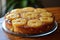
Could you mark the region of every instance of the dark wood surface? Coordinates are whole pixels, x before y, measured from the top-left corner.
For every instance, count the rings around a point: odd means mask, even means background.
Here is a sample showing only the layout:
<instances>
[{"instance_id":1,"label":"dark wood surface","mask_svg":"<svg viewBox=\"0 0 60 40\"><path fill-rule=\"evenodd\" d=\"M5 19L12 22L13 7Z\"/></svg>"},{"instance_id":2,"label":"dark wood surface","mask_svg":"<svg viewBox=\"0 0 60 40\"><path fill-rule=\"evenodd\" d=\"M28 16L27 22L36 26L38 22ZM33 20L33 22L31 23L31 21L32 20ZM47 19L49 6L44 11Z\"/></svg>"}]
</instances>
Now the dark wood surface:
<instances>
[{"instance_id":1,"label":"dark wood surface","mask_svg":"<svg viewBox=\"0 0 60 40\"><path fill-rule=\"evenodd\" d=\"M12 35L7 33L2 30L2 28L1 21L5 19L0 19L0 40L60 40L60 7L54 7L52 8L43 8L46 9L54 14L55 18L55 19L58 23L58 29L53 33L49 35L41 37L35 38L25 38L18 36L20 37Z\"/></svg>"}]
</instances>

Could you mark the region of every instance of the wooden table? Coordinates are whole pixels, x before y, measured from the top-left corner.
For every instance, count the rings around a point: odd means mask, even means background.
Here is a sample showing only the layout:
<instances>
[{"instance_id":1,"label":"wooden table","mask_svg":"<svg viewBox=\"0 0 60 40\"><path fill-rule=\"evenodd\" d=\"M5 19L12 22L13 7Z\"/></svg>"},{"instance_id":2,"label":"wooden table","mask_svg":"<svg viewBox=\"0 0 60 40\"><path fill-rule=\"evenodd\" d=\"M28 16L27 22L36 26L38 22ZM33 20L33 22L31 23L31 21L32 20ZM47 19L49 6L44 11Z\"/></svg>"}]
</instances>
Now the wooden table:
<instances>
[{"instance_id":1,"label":"wooden table","mask_svg":"<svg viewBox=\"0 0 60 40\"><path fill-rule=\"evenodd\" d=\"M55 7L51 8L43 8L46 9L51 12L55 15L55 18L58 23L58 29L53 33L47 36L36 38L29 38L17 37L4 32L2 29L1 22L0 25L0 40L60 40L60 7ZM1 18L0 20L2 20Z\"/></svg>"}]
</instances>

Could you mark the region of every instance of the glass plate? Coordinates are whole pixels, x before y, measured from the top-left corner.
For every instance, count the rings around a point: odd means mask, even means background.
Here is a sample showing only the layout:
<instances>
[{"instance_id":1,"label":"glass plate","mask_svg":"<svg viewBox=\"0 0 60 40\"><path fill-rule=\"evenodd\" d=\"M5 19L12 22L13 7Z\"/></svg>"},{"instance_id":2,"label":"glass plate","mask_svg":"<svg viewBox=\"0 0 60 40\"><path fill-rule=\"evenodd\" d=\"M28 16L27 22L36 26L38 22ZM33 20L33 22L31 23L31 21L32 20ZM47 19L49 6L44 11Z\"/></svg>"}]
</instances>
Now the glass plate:
<instances>
[{"instance_id":1,"label":"glass plate","mask_svg":"<svg viewBox=\"0 0 60 40\"><path fill-rule=\"evenodd\" d=\"M48 35L54 32L54 30L55 32L58 26L57 22L55 20L54 26L51 30L45 33L39 34L30 35L24 34L18 34L7 29L5 25L5 20L2 24L2 26L3 30L7 32L8 33L18 36L25 37L39 37Z\"/></svg>"}]
</instances>

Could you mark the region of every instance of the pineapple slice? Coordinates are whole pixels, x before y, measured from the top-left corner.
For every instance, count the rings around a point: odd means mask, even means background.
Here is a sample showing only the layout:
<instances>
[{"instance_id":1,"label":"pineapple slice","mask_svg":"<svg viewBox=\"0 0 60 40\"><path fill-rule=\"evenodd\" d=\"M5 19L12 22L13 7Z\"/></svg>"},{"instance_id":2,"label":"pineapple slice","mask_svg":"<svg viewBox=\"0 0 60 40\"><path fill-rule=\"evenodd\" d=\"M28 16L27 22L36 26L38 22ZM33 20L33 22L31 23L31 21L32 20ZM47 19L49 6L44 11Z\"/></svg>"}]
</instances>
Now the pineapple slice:
<instances>
[{"instance_id":1,"label":"pineapple slice","mask_svg":"<svg viewBox=\"0 0 60 40\"><path fill-rule=\"evenodd\" d=\"M53 22L53 18L51 17L41 17L39 18L42 22L49 23Z\"/></svg>"},{"instance_id":2,"label":"pineapple slice","mask_svg":"<svg viewBox=\"0 0 60 40\"><path fill-rule=\"evenodd\" d=\"M42 23L41 21L37 19L32 19L34 20L29 20L27 24L28 26L33 27L39 27L43 24Z\"/></svg>"},{"instance_id":3,"label":"pineapple slice","mask_svg":"<svg viewBox=\"0 0 60 40\"><path fill-rule=\"evenodd\" d=\"M24 11L21 9L15 9L10 12L11 13L16 13L20 14Z\"/></svg>"},{"instance_id":4,"label":"pineapple slice","mask_svg":"<svg viewBox=\"0 0 60 40\"><path fill-rule=\"evenodd\" d=\"M33 18L37 18L38 16L38 14L34 12L29 12L21 14L22 18L32 19Z\"/></svg>"},{"instance_id":5,"label":"pineapple slice","mask_svg":"<svg viewBox=\"0 0 60 40\"><path fill-rule=\"evenodd\" d=\"M19 14L12 13L8 15L7 14L6 19L13 20L20 17Z\"/></svg>"},{"instance_id":6,"label":"pineapple slice","mask_svg":"<svg viewBox=\"0 0 60 40\"><path fill-rule=\"evenodd\" d=\"M13 27L18 27L22 26L26 24L26 19L18 18L20 19L12 20L12 23Z\"/></svg>"},{"instance_id":7,"label":"pineapple slice","mask_svg":"<svg viewBox=\"0 0 60 40\"><path fill-rule=\"evenodd\" d=\"M32 7L27 7L22 9L25 11L28 12L33 12L34 10L34 8Z\"/></svg>"},{"instance_id":8,"label":"pineapple slice","mask_svg":"<svg viewBox=\"0 0 60 40\"><path fill-rule=\"evenodd\" d=\"M44 12L48 11L47 10L40 8L36 8L34 11L39 13Z\"/></svg>"},{"instance_id":9,"label":"pineapple slice","mask_svg":"<svg viewBox=\"0 0 60 40\"><path fill-rule=\"evenodd\" d=\"M42 12L41 14L40 12L40 16L47 17L51 16L53 15L49 12Z\"/></svg>"}]
</instances>

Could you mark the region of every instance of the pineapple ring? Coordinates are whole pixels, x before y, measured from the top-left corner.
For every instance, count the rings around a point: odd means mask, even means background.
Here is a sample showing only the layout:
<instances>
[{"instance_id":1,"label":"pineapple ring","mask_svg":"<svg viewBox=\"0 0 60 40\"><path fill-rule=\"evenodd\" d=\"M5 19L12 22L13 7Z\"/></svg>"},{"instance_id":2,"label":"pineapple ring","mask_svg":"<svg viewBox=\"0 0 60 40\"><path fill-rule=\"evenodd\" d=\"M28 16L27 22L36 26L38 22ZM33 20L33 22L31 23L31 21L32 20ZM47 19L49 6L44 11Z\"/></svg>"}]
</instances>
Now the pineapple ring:
<instances>
[{"instance_id":1,"label":"pineapple ring","mask_svg":"<svg viewBox=\"0 0 60 40\"><path fill-rule=\"evenodd\" d=\"M22 13L23 12L22 9L15 9L10 12L11 13Z\"/></svg>"},{"instance_id":2,"label":"pineapple ring","mask_svg":"<svg viewBox=\"0 0 60 40\"><path fill-rule=\"evenodd\" d=\"M19 27L24 25L25 23L26 25L26 19L18 18L20 19L12 20L12 23L13 27Z\"/></svg>"},{"instance_id":3,"label":"pineapple ring","mask_svg":"<svg viewBox=\"0 0 60 40\"><path fill-rule=\"evenodd\" d=\"M37 19L32 19L34 20L29 20L27 24L28 26L33 27L38 27L42 25L42 22L41 21Z\"/></svg>"},{"instance_id":4,"label":"pineapple ring","mask_svg":"<svg viewBox=\"0 0 60 40\"><path fill-rule=\"evenodd\" d=\"M50 12L43 12L39 14L42 16L45 17L53 16L52 15Z\"/></svg>"},{"instance_id":5,"label":"pineapple ring","mask_svg":"<svg viewBox=\"0 0 60 40\"><path fill-rule=\"evenodd\" d=\"M51 17L40 17L39 19L43 22L49 23L50 21L50 23L53 22L53 18Z\"/></svg>"},{"instance_id":6,"label":"pineapple ring","mask_svg":"<svg viewBox=\"0 0 60 40\"><path fill-rule=\"evenodd\" d=\"M25 11L28 12L33 12L34 10L34 8L32 7L27 7L22 9Z\"/></svg>"},{"instance_id":7,"label":"pineapple ring","mask_svg":"<svg viewBox=\"0 0 60 40\"><path fill-rule=\"evenodd\" d=\"M30 19L39 17L38 16L38 14L34 12L29 12L21 14L22 17L25 18Z\"/></svg>"},{"instance_id":8,"label":"pineapple ring","mask_svg":"<svg viewBox=\"0 0 60 40\"><path fill-rule=\"evenodd\" d=\"M10 13L10 14L6 16L6 19L13 20L20 17L19 14Z\"/></svg>"},{"instance_id":9,"label":"pineapple ring","mask_svg":"<svg viewBox=\"0 0 60 40\"><path fill-rule=\"evenodd\" d=\"M33 11L41 13L42 12L46 12L47 10L41 8L37 8Z\"/></svg>"}]
</instances>

